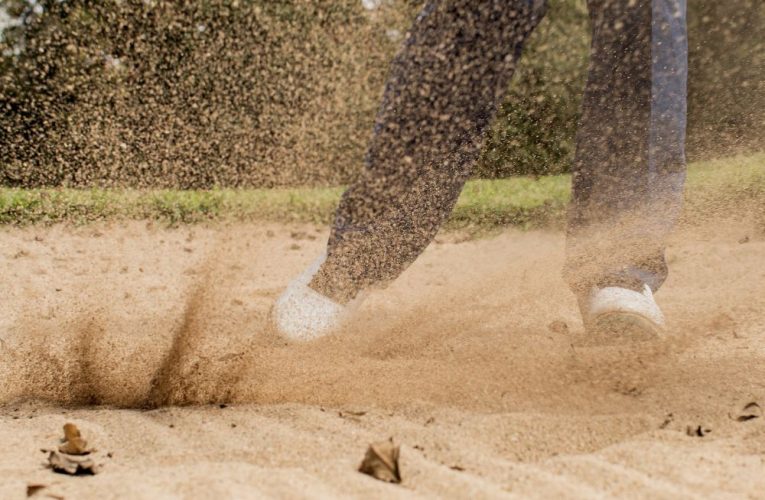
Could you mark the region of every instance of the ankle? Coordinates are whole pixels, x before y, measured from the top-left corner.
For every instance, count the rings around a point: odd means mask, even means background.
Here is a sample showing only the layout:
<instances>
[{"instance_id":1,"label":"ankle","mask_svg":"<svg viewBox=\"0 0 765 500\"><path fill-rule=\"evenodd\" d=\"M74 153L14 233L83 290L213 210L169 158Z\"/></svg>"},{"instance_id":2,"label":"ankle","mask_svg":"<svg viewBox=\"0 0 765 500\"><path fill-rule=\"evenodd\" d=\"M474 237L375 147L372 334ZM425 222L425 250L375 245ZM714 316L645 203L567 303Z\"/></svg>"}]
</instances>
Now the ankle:
<instances>
[{"instance_id":1,"label":"ankle","mask_svg":"<svg viewBox=\"0 0 765 500\"><path fill-rule=\"evenodd\" d=\"M360 290L351 284L348 279L343 279L335 274L325 271L325 266L322 266L313 277L308 284L309 288L323 295L333 301L341 305L346 305L356 298Z\"/></svg>"}]
</instances>

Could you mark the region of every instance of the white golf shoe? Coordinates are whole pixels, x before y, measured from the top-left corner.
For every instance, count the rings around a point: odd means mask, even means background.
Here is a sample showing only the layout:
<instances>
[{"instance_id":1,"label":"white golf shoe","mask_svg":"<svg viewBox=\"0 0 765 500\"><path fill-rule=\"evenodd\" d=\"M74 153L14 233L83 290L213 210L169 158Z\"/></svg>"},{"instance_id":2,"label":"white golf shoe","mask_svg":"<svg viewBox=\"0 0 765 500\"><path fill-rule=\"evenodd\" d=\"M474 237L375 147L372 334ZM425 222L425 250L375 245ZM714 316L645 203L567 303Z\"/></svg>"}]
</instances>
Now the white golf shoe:
<instances>
[{"instance_id":1,"label":"white golf shoe","mask_svg":"<svg viewBox=\"0 0 765 500\"><path fill-rule=\"evenodd\" d=\"M593 288L589 296L585 297L580 303L587 332L603 337L607 341L642 341L656 339L663 335L665 325L664 316L655 301L651 288L645 284L642 292L620 287Z\"/></svg>"},{"instance_id":2,"label":"white golf shoe","mask_svg":"<svg viewBox=\"0 0 765 500\"><path fill-rule=\"evenodd\" d=\"M296 341L312 341L336 331L344 324L351 312L355 310L361 302L361 298L356 299L345 305L340 304L309 287L310 282L326 258L324 254L299 276L290 283L286 289L277 300L271 312L271 321L278 334L289 340Z\"/></svg>"}]
</instances>

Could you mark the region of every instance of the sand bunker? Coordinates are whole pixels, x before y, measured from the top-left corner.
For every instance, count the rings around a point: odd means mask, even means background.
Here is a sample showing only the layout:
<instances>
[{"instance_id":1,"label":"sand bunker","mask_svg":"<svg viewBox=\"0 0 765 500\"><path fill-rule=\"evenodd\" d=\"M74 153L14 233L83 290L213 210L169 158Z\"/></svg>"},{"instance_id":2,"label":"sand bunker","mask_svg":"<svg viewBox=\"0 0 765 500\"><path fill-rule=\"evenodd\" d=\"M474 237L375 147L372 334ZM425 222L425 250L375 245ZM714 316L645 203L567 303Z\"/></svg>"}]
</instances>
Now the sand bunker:
<instances>
[{"instance_id":1,"label":"sand bunker","mask_svg":"<svg viewBox=\"0 0 765 500\"><path fill-rule=\"evenodd\" d=\"M765 403L765 236L761 227L742 222L698 227L676 235L668 251L672 275L657 297L670 321L672 338L662 343L598 348L584 342L575 302L562 281L563 235L555 232L505 232L495 237L459 243L454 236L441 237L390 289L373 294L348 332L308 345L288 345L269 334L265 322L270 304L288 279L320 253L327 232L310 226L245 225L158 229L141 222L102 226L4 229L0 244L0 265L5 289L0 304L0 440L0 498L24 498L28 484L46 484L42 492L72 497L127 497L134 498L379 495L512 496L589 496L600 494L667 497L720 494L759 495L765 487L765 420L736 418L749 402ZM88 479L51 476L39 451L71 420L101 449L114 454L100 475ZM356 471L369 443L391 438L401 445L401 485L385 485ZM196 405L169 409L166 404Z\"/></svg>"}]
</instances>

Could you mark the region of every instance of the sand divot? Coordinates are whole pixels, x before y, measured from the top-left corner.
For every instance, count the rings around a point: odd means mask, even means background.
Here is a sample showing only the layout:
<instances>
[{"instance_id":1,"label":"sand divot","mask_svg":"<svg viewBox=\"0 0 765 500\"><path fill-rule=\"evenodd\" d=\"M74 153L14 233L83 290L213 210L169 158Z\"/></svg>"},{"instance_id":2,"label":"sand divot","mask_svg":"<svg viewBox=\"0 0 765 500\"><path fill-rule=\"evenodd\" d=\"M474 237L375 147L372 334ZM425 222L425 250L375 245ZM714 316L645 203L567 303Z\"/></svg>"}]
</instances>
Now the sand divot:
<instances>
[{"instance_id":1,"label":"sand divot","mask_svg":"<svg viewBox=\"0 0 765 500\"><path fill-rule=\"evenodd\" d=\"M657 340L648 342L623 343L615 345L600 345L590 341L583 345L571 344L571 354L566 371L570 380L596 387L601 387L622 395L636 397L653 387L660 381L660 367L677 355L672 343Z\"/></svg>"},{"instance_id":2,"label":"sand divot","mask_svg":"<svg viewBox=\"0 0 765 500\"><path fill-rule=\"evenodd\" d=\"M170 348L152 379L145 406L151 408L171 405L218 404L233 402L240 399L240 383L247 370L247 365L253 361L252 353L256 344L260 345L268 339L266 319L262 317L244 317L231 315L228 308L231 302L242 305L240 299L230 299L227 292L230 284L221 269L229 256L221 244L210 259L203 263L197 271L198 279L189 289L179 323L173 335Z\"/></svg>"},{"instance_id":3,"label":"sand divot","mask_svg":"<svg viewBox=\"0 0 765 500\"><path fill-rule=\"evenodd\" d=\"M225 345L235 349L231 352L223 353L218 346L211 345L212 328L207 321L213 312L209 300L213 299L210 292L215 285L209 275L193 286L183 312L180 324L174 335L171 347L153 378L147 400L147 407L158 407L172 405L203 404L218 404L230 401L233 396L231 392L238 382L239 377L237 368L245 354L242 346Z\"/></svg>"}]
</instances>

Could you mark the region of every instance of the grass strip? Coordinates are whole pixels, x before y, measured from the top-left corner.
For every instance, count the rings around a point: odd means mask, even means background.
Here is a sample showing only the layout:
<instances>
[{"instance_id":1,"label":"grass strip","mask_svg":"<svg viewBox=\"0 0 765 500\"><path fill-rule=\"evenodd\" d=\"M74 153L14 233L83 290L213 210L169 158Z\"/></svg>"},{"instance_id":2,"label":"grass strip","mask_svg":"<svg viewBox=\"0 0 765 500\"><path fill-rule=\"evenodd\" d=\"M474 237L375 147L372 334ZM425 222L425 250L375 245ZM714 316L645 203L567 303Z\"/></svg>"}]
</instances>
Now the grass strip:
<instances>
[{"instance_id":1,"label":"grass strip","mask_svg":"<svg viewBox=\"0 0 765 500\"><path fill-rule=\"evenodd\" d=\"M0 224L17 225L66 223L79 224L98 221L131 219L152 220L171 225L189 224L207 221L253 221L329 223L344 188L331 188L177 190L83 189L50 188L38 189L0 188ZM558 225L563 221L565 209L570 197L570 175L559 175L536 178L523 177L495 180L473 180L468 182L447 224L447 228L461 228L471 226L488 228L507 226L533 227ZM722 207L745 198L765 201L765 153L695 163L689 167L686 197L689 210L701 209L712 204Z\"/></svg>"}]
</instances>

